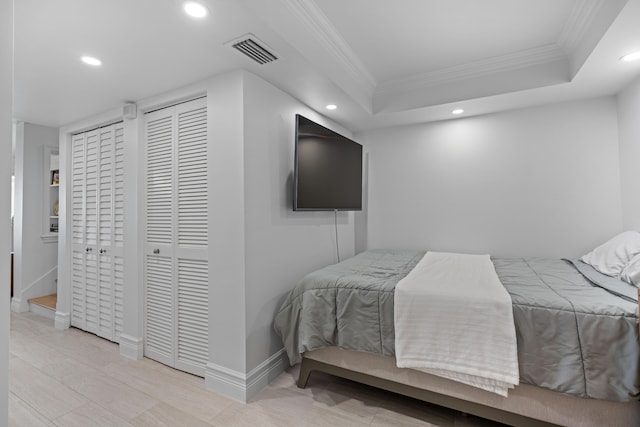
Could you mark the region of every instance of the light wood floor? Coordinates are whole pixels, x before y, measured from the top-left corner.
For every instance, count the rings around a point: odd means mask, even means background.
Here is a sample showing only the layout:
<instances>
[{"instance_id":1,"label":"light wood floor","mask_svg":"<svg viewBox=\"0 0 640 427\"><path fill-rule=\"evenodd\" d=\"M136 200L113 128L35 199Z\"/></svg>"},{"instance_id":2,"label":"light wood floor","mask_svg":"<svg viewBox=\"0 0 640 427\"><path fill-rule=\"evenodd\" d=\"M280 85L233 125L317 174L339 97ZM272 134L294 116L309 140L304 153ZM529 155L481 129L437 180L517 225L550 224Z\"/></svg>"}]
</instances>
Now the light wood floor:
<instances>
[{"instance_id":1,"label":"light wood floor","mask_svg":"<svg viewBox=\"0 0 640 427\"><path fill-rule=\"evenodd\" d=\"M116 344L72 328L63 332L53 329L53 321L31 313L12 314L11 325L10 387L10 426L79 426L165 426L178 427L201 426L364 426L500 426L490 422L351 382L322 374L312 374L307 388L302 390L295 387L296 367L285 372L248 404L239 403L204 389L204 380L172 369L148 359L137 361L121 357Z\"/></svg>"},{"instance_id":2,"label":"light wood floor","mask_svg":"<svg viewBox=\"0 0 640 427\"><path fill-rule=\"evenodd\" d=\"M53 295L41 296L43 297L32 298L28 300L29 303L36 304L46 308L54 310L56 309L57 299L57 294L51 294Z\"/></svg>"}]
</instances>

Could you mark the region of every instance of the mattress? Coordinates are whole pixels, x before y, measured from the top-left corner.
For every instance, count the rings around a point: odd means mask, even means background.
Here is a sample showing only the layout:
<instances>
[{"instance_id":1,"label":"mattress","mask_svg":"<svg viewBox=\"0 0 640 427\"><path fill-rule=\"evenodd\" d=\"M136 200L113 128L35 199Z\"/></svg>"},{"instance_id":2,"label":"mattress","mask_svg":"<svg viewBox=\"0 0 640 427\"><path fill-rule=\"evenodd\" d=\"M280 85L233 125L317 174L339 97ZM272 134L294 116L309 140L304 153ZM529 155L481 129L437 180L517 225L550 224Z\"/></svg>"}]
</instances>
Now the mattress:
<instances>
[{"instance_id":1,"label":"mattress","mask_svg":"<svg viewBox=\"0 0 640 427\"><path fill-rule=\"evenodd\" d=\"M530 258L492 258L499 278L512 298L518 346L518 357L521 382L575 396L624 402L638 399L640 378L640 350L636 314L637 304L595 284L598 272L593 271L588 280L569 260ZM394 357L394 290L396 283L410 271L424 255L423 251L376 250L364 252L343 262L310 273L288 294L275 318L274 328L282 339L291 363L299 363L304 352L334 346L349 350L367 352Z\"/></svg>"}]
</instances>

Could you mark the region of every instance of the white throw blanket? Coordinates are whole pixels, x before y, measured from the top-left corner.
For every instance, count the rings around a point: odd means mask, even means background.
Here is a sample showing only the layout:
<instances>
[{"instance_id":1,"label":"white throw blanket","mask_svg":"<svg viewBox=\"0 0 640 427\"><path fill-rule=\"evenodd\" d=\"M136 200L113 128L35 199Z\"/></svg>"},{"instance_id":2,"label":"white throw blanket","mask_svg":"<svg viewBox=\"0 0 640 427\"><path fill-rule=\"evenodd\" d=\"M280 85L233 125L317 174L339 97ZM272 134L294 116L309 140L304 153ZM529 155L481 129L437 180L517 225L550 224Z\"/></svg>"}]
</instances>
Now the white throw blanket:
<instances>
[{"instance_id":1,"label":"white throw blanket","mask_svg":"<svg viewBox=\"0 0 640 427\"><path fill-rule=\"evenodd\" d=\"M395 323L395 348L398 367L416 369L474 386L506 396L509 389L520 383L517 356L517 346L511 299L498 277L488 255L474 255L428 252L410 273L396 285L394 301Z\"/></svg>"}]
</instances>

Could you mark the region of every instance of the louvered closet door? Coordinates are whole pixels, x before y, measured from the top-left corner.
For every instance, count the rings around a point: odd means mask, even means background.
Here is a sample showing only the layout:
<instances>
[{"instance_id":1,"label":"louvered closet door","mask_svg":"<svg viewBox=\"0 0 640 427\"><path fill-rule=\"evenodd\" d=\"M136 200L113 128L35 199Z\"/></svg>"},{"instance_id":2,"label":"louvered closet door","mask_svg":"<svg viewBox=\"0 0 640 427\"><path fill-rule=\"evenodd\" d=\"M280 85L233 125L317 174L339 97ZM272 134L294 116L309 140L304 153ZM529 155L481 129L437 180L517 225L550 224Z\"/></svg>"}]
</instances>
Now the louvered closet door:
<instances>
[{"instance_id":1,"label":"louvered closet door","mask_svg":"<svg viewBox=\"0 0 640 427\"><path fill-rule=\"evenodd\" d=\"M123 232L123 159L122 155L123 133L122 122L73 136L72 141L71 201L72 207L71 217L72 243L72 325L117 342L122 328L122 288L123 284L122 267Z\"/></svg>"},{"instance_id":2,"label":"louvered closet door","mask_svg":"<svg viewBox=\"0 0 640 427\"><path fill-rule=\"evenodd\" d=\"M112 262L113 304L113 340L118 343L123 329L124 298L123 300L124 284L123 257L124 235L124 129L122 125L114 127L114 154L113 177L113 212L112 221L113 227L110 242L110 251Z\"/></svg>"},{"instance_id":3,"label":"louvered closet door","mask_svg":"<svg viewBox=\"0 0 640 427\"><path fill-rule=\"evenodd\" d=\"M72 141L71 183L71 240L72 244L71 269L71 292L72 296L71 311L71 325L85 330L86 309L85 250L83 246L85 238L85 223L84 203L85 189L85 150L87 133L72 136Z\"/></svg>"},{"instance_id":4,"label":"louvered closet door","mask_svg":"<svg viewBox=\"0 0 640 427\"><path fill-rule=\"evenodd\" d=\"M146 117L147 164L146 173L147 190L146 199L146 219L145 338L145 355L173 367L202 376L208 357L208 276L207 163L207 136L206 99L200 99L150 113Z\"/></svg>"},{"instance_id":5,"label":"louvered closet door","mask_svg":"<svg viewBox=\"0 0 640 427\"><path fill-rule=\"evenodd\" d=\"M173 366L174 362L174 299L173 285L174 279L173 262L173 177L174 120L174 108L154 112L146 115L146 153L147 159L146 182L146 242L145 313L145 340L144 351L146 356L163 363Z\"/></svg>"}]
</instances>

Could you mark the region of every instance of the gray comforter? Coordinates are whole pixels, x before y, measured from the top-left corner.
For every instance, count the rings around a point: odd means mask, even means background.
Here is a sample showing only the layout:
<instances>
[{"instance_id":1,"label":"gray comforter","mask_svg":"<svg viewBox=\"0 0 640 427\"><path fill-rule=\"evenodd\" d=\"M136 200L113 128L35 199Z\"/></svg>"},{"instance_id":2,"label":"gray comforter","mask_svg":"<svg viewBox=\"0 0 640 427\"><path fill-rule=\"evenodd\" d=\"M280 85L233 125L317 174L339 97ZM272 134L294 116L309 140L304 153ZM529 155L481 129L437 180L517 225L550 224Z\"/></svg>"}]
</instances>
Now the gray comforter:
<instances>
[{"instance_id":1,"label":"gray comforter","mask_svg":"<svg viewBox=\"0 0 640 427\"><path fill-rule=\"evenodd\" d=\"M636 314L637 302L601 288L619 285L582 262L555 259L523 258L511 259L492 258L497 274L512 298L518 346L520 381L575 396L620 401L636 400L640 389L640 349ZM395 284L408 273L423 256L425 252L376 250L362 253L350 259L309 274L291 291L276 316L274 327L282 339L292 364L299 363L303 352L330 346L337 346L345 349L394 356L394 325L393 300ZM588 280L576 267L587 272Z\"/></svg>"}]
</instances>

